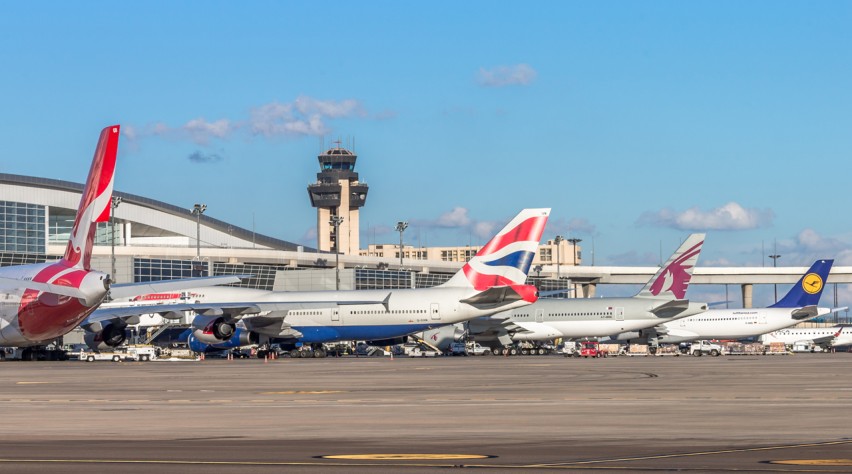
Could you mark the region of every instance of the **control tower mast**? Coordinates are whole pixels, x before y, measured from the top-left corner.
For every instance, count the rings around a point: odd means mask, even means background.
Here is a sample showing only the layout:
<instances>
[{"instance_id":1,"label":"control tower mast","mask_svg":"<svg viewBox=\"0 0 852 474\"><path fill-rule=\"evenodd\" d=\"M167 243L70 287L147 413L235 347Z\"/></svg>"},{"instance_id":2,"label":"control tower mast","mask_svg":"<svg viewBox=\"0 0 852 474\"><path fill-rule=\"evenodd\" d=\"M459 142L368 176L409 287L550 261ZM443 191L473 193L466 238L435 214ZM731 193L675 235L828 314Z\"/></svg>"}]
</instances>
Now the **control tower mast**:
<instances>
[{"instance_id":1,"label":"control tower mast","mask_svg":"<svg viewBox=\"0 0 852 474\"><path fill-rule=\"evenodd\" d=\"M307 190L313 207L317 208L317 249L325 251L331 251L337 248L340 253L345 254L357 255L359 248L359 210L365 203L368 191L368 184L358 182L358 174L354 170L357 157L353 152L340 146L340 141L336 141L336 146L317 156L321 170L317 175L317 182L308 186ZM338 227L339 235L334 235L334 227L330 220L334 216L341 216L343 220ZM335 248L335 241L340 245Z\"/></svg>"}]
</instances>

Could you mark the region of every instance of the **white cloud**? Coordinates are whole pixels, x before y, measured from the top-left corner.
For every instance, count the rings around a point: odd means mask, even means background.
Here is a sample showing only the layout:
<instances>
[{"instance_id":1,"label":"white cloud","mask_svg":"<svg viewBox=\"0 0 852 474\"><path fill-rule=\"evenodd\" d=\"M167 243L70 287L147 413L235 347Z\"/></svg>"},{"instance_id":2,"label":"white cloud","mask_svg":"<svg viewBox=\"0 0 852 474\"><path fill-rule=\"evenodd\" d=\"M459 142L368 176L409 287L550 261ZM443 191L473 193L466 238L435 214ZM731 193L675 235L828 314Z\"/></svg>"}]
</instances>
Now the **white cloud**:
<instances>
[{"instance_id":1,"label":"white cloud","mask_svg":"<svg viewBox=\"0 0 852 474\"><path fill-rule=\"evenodd\" d=\"M644 212L636 222L641 225L652 225L690 231L703 230L746 230L771 226L775 214L769 209L748 209L735 202L730 202L721 207L706 211L694 207L681 212L668 208L655 212Z\"/></svg>"},{"instance_id":2,"label":"white cloud","mask_svg":"<svg viewBox=\"0 0 852 474\"><path fill-rule=\"evenodd\" d=\"M477 81L481 86L488 87L501 87L517 85L529 85L535 80L537 73L532 67L526 64L518 64L510 66L498 66L490 69L480 68L477 75Z\"/></svg>"},{"instance_id":3,"label":"white cloud","mask_svg":"<svg viewBox=\"0 0 852 474\"><path fill-rule=\"evenodd\" d=\"M460 227L465 227L469 225L471 221L468 215L468 209L461 207L457 207L452 210L441 215L434 222L436 226L449 228Z\"/></svg>"},{"instance_id":4,"label":"white cloud","mask_svg":"<svg viewBox=\"0 0 852 474\"><path fill-rule=\"evenodd\" d=\"M194 142L205 146L212 138L216 138L220 139L225 138L234 131L234 127L231 122L225 119L221 119L214 122L209 122L202 118L198 118L189 121L181 127L182 131L189 135L190 139Z\"/></svg>"},{"instance_id":5,"label":"white cloud","mask_svg":"<svg viewBox=\"0 0 852 474\"><path fill-rule=\"evenodd\" d=\"M300 96L290 103L273 102L250 109L248 118L236 120L224 118L212 121L202 118L195 118L180 126L173 127L161 122L154 123L143 127L125 126L124 133L130 140L151 136L156 136L180 140L189 140L200 145L207 145L213 139L223 140L240 131L255 136L273 137L284 136L320 136L331 132L330 120L351 117L368 117L361 103L353 98L339 101L318 99L306 96Z\"/></svg>"}]
</instances>

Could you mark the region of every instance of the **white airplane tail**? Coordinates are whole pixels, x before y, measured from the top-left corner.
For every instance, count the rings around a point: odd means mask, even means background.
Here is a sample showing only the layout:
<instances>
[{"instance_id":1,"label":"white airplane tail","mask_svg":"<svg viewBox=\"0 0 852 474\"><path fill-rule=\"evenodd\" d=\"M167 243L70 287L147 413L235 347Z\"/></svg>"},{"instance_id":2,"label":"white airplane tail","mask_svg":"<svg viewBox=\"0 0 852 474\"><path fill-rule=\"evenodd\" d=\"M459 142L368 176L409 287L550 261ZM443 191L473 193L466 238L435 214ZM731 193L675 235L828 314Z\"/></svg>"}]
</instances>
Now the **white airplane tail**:
<instances>
[{"instance_id":1,"label":"white airplane tail","mask_svg":"<svg viewBox=\"0 0 852 474\"><path fill-rule=\"evenodd\" d=\"M675 299L680 300L684 299L691 278L705 239L705 233L697 233L690 235L637 295L639 297Z\"/></svg>"},{"instance_id":2,"label":"white airplane tail","mask_svg":"<svg viewBox=\"0 0 852 474\"><path fill-rule=\"evenodd\" d=\"M90 270L91 255L97 223L109 221L110 210L120 126L115 125L104 128L101 133L78 209L69 240L62 261L68 266Z\"/></svg>"},{"instance_id":3,"label":"white airplane tail","mask_svg":"<svg viewBox=\"0 0 852 474\"><path fill-rule=\"evenodd\" d=\"M440 286L451 286L472 288L482 291L495 287L518 285L524 285L532 262L536 254L540 240L550 212L549 208L541 209L524 209L513 219L447 282Z\"/></svg>"}]
</instances>

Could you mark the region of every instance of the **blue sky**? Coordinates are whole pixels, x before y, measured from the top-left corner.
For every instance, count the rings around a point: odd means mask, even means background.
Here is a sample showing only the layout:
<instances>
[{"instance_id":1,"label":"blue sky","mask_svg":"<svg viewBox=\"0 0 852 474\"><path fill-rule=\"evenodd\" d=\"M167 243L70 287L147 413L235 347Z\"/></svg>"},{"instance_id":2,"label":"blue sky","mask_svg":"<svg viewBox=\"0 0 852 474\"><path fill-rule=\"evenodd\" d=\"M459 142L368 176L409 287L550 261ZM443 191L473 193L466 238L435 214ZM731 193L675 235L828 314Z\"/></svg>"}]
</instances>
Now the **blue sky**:
<instances>
[{"instance_id":1,"label":"blue sky","mask_svg":"<svg viewBox=\"0 0 852 474\"><path fill-rule=\"evenodd\" d=\"M0 115L0 172L83 181L99 129L115 122L123 125L116 189L186 206L204 201L211 216L270 235L311 245L315 216L304 187L314 180L322 141L354 139L360 175L371 187L362 216L362 243L395 241L394 222L411 220L405 241L430 245L482 243L488 233L523 207L553 207L547 237L559 234L583 238L587 264L593 239L596 264L653 265L694 229L709 232L703 265L760 265L775 239L784 265L807 265L815 258L835 257L843 264L852 264L848 185L852 142L852 2L820 2L440 2L91 2L21 2L5 5L0 21Z\"/></svg>"}]
</instances>

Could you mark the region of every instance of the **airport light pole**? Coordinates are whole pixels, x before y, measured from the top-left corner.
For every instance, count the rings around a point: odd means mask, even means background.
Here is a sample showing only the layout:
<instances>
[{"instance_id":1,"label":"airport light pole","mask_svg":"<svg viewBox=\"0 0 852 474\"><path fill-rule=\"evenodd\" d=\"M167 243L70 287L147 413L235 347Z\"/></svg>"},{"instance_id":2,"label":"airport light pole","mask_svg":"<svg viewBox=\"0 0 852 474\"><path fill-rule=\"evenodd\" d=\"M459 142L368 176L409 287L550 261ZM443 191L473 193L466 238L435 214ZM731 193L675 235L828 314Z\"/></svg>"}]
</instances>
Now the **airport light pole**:
<instances>
[{"instance_id":1,"label":"airport light pole","mask_svg":"<svg viewBox=\"0 0 852 474\"><path fill-rule=\"evenodd\" d=\"M115 282L116 276L115 241L115 217L114 219L115 210L121 202L122 198L114 195L111 199L111 212L110 217L111 239L111 274L110 278L112 282Z\"/></svg>"},{"instance_id":2,"label":"airport light pole","mask_svg":"<svg viewBox=\"0 0 852 474\"><path fill-rule=\"evenodd\" d=\"M344 218L340 216L335 215L330 218L330 223L334 228L335 250L335 261L336 283L336 290L340 289L339 262L339 225L343 222Z\"/></svg>"},{"instance_id":3,"label":"airport light pole","mask_svg":"<svg viewBox=\"0 0 852 474\"><path fill-rule=\"evenodd\" d=\"M191 210L191 213L196 216L197 220L197 236L196 240L197 252L197 258L200 262L200 220L201 216L205 211L208 205L204 204L199 204L197 202Z\"/></svg>"},{"instance_id":4,"label":"airport light pole","mask_svg":"<svg viewBox=\"0 0 852 474\"><path fill-rule=\"evenodd\" d=\"M556 264L557 268L557 285L561 278L560 265L560 246L561 242L565 240L561 235L557 235L554 239L554 242L556 246L557 260Z\"/></svg>"},{"instance_id":5,"label":"airport light pole","mask_svg":"<svg viewBox=\"0 0 852 474\"><path fill-rule=\"evenodd\" d=\"M569 238L565 240L572 244L572 261L573 265L577 266L577 252L576 245L582 241L582 239L576 238ZM576 285L572 280L572 285L574 293L573 297L577 297L578 290Z\"/></svg>"},{"instance_id":6,"label":"airport light pole","mask_svg":"<svg viewBox=\"0 0 852 474\"><path fill-rule=\"evenodd\" d=\"M773 267L777 269L777 259L781 257L782 256L778 254L777 255L777 250L776 253L768 256L770 258L773 260ZM775 303L777 303L778 299L777 288L777 284L778 283L774 284L774 291Z\"/></svg>"},{"instance_id":7,"label":"airport light pole","mask_svg":"<svg viewBox=\"0 0 852 474\"><path fill-rule=\"evenodd\" d=\"M400 269L403 265L403 234L409 225L407 221L398 221L395 230L400 233L400 246L399 250L400 262Z\"/></svg>"}]
</instances>

